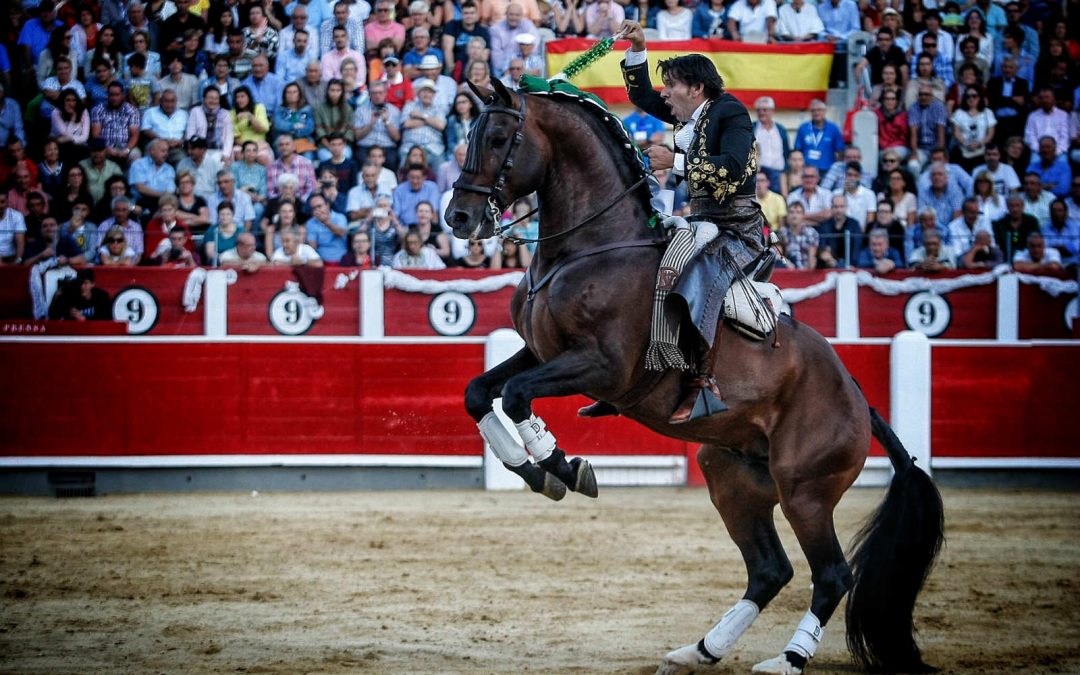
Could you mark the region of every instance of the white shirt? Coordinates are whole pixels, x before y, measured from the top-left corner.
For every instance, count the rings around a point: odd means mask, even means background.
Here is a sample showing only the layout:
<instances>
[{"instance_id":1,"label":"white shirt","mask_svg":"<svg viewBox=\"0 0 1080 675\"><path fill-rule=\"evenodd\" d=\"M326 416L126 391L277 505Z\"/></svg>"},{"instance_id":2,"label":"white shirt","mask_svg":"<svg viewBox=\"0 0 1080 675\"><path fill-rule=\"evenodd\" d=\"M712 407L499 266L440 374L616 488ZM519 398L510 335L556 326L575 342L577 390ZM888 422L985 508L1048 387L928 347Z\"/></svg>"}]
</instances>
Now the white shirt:
<instances>
[{"instance_id":1,"label":"white shirt","mask_svg":"<svg viewBox=\"0 0 1080 675\"><path fill-rule=\"evenodd\" d=\"M445 264L434 249L428 246L422 246L416 259L409 255L405 249L400 250L392 257L391 267L394 269L426 269L436 270L445 269Z\"/></svg>"},{"instance_id":2,"label":"white shirt","mask_svg":"<svg viewBox=\"0 0 1080 675\"><path fill-rule=\"evenodd\" d=\"M795 10L791 4L785 4L779 8L776 35L800 38L809 35L815 35L824 33L824 26L818 15L816 7L806 3L799 11Z\"/></svg>"},{"instance_id":3,"label":"white shirt","mask_svg":"<svg viewBox=\"0 0 1080 675\"><path fill-rule=\"evenodd\" d=\"M972 172L972 178L977 177L980 173L985 172L989 174L994 184L997 195L1004 199L1011 191L1019 189L1021 184L1015 170L1009 164L999 163L997 171L991 171L986 164L981 165Z\"/></svg>"},{"instance_id":4,"label":"white shirt","mask_svg":"<svg viewBox=\"0 0 1080 675\"><path fill-rule=\"evenodd\" d=\"M740 33L754 32L767 33L768 29L767 18L778 18L777 6L774 0L761 0L756 7L751 7L746 0L737 0L731 7L728 17L736 22Z\"/></svg>"},{"instance_id":5,"label":"white shirt","mask_svg":"<svg viewBox=\"0 0 1080 675\"><path fill-rule=\"evenodd\" d=\"M1053 263L1062 264L1060 253L1056 248L1046 247L1043 258L1039 263L1044 265ZM1013 263L1029 263L1034 262L1031 258L1030 253L1028 249L1020 249L1013 255Z\"/></svg>"},{"instance_id":6,"label":"white shirt","mask_svg":"<svg viewBox=\"0 0 1080 675\"><path fill-rule=\"evenodd\" d=\"M305 264L313 260L322 260L315 249L305 243L298 245L297 255L301 260ZM284 252L283 248L279 248L274 251L270 262L276 262L291 263L291 257Z\"/></svg>"},{"instance_id":7,"label":"white shirt","mask_svg":"<svg viewBox=\"0 0 1080 675\"><path fill-rule=\"evenodd\" d=\"M13 256L16 252L15 243L15 234L20 233L25 234L26 230L25 222L21 213L12 208L8 207L5 214L4 218L0 220L0 256L7 257Z\"/></svg>"},{"instance_id":8,"label":"white shirt","mask_svg":"<svg viewBox=\"0 0 1080 675\"><path fill-rule=\"evenodd\" d=\"M223 252L219 255L219 262L237 262L241 261L237 249L234 248ZM248 260L250 262L255 262L264 263L268 261L266 257L262 252L255 251Z\"/></svg>"},{"instance_id":9,"label":"white shirt","mask_svg":"<svg viewBox=\"0 0 1080 675\"><path fill-rule=\"evenodd\" d=\"M691 147L696 123L707 102L700 104L690 118L674 137L677 151L673 171L678 176L685 176L685 155ZM625 65L629 67L639 65L647 62L647 50L636 52L628 49L625 54Z\"/></svg>"},{"instance_id":10,"label":"white shirt","mask_svg":"<svg viewBox=\"0 0 1080 675\"><path fill-rule=\"evenodd\" d=\"M877 206L877 199L875 193L861 184L858 184L854 193L844 191L843 195L847 200L848 205L847 212L848 217L858 221L864 230L866 229L869 212L876 214Z\"/></svg>"},{"instance_id":11,"label":"white shirt","mask_svg":"<svg viewBox=\"0 0 1080 675\"><path fill-rule=\"evenodd\" d=\"M969 228L962 215L952 220L948 225L948 233L949 245L956 251L963 253L971 249L973 245L974 233L981 231L989 232L993 244L993 232L990 223L986 220L984 216L980 215L976 222L974 228Z\"/></svg>"}]
</instances>

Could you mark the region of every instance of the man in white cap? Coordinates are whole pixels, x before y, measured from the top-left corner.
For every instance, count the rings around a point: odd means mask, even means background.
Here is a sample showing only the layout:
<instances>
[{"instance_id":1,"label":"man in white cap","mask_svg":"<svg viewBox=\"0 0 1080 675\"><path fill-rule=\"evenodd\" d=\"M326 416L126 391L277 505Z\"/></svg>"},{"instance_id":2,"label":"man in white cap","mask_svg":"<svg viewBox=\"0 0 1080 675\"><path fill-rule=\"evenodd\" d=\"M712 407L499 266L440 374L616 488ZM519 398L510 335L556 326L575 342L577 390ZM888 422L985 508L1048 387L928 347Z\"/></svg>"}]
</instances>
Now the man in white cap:
<instances>
[{"instance_id":1,"label":"man in white cap","mask_svg":"<svg viewBox=\"0 0 1080 675\"><path fill-rule=\"evenodd\" d=\"M518 50L517 56L523 60L525 70L525 74L542 78L546 77L546 65L544 57L539 47L539 39L528 33L524 33L516 36L515 40Z\"/></svg>"},{"instance_id":2,"label":"man in white cap","mask_svg":"<svg viewBox=\"0 0 1080 675\"><path fill-rule=\"evenodd\" d=\"M434 83L436 92L434 102L435 107L439 109L444 116L450 113L455 98L457 94L457 84L452 78L442 74L443 64L434 53L428 53L417 66L421 76L414 81L414 91L419 80L426 79Z\"/></svg>"},{"instance_id":3,"label":"man in white cap","mask_svg":"<svg viewBox=\"0 0 1080 675\"><path fill-rule=\"evenodd\" d=\"M429 164L435 168L444 160L445 142L443 135L447 122L445 114L435 104L436 85L431 79L421 78L413 86L417 99L406 104L402 111L402 139L400 149L401 156L405 156L414 145L424 149L428 157Z\"/></svg>"},{"instance_id":4,"label":"man in white cap","mask_svg":"<svg viewBox=\"0 0 1080 675\"><path fill-rule=\"evenodd\" d=\"M539 34L534 23L525 17L525 11L521 4L513 2L507 6L505 18L492 24L489 29L491 37L491 61L496 77L502 77L505 73L510 59L518 54L515 38L524 34L528 34L539 40Z\"/></svg>"}]
</instances>

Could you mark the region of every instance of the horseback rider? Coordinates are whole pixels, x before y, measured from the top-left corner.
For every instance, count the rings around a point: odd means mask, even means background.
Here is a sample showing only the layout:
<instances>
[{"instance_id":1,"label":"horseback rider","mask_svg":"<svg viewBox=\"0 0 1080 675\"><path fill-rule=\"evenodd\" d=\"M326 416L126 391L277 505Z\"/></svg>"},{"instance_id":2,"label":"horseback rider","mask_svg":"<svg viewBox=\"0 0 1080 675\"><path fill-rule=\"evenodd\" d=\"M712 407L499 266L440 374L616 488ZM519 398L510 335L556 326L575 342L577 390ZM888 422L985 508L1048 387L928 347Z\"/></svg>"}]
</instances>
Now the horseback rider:
<instances>
[{"instance_id":1,"label":"horseback rider","mask_svg":"<svg viewBox=\"0 0 1080 675\"><path fill-rule=\"evenodd\" d=\"M723 88L723 81L712 62L698 53L661 60L657 66L664 85L661 92L654 90L650 79L644 30L637 21L625 21L620 31L631 44L621 65L630 102L674 128L675 151L656 144L644 150L653 171L671 168L679 180L689 180L690 218L668 218L664 225L675 228L657 274L651 342L646 357L646 369L655 370L675 369L694 372L690 393L676 409L670 421L676 423L726 410L705 360L716 333L719 306L735 278L765 250L764 219L754 197L757 158L751 119L745 106ZM688 316L697 330L698 341L690 347L692 356L688 361L678 343L682 317ZM720 266L690 264L706 248L715 253ZM685 308L672 302L676 297L685 302Z\"/></svg>"}]
</instances>

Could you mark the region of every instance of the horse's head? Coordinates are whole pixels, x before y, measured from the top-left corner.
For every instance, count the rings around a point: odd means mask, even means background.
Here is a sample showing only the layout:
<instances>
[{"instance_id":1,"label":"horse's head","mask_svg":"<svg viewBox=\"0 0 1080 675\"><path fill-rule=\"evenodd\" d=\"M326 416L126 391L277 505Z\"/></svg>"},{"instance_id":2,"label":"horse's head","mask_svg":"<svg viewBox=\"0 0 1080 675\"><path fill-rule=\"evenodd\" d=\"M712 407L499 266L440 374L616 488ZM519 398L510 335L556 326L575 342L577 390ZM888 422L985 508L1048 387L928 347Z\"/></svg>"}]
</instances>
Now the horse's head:
<instances>
[{"instance_id":1,"label":"horse's head","mask_svg":"<svg viewBox=\"0 0 1080 675\"><path fill-rule=\"evenodd\" d=\"M493 236L501 214L518 198L535 191L543 174L543 161L532 145L526 132L527 127L525 95L511 93L499 80L492 80L494 90L483 90L469 83L470 88L483 102L485 106L470 135L467 155L460 177L454 185L454 193L443 217L458 238L487 238Z\"/></svg>"}]
</instances>

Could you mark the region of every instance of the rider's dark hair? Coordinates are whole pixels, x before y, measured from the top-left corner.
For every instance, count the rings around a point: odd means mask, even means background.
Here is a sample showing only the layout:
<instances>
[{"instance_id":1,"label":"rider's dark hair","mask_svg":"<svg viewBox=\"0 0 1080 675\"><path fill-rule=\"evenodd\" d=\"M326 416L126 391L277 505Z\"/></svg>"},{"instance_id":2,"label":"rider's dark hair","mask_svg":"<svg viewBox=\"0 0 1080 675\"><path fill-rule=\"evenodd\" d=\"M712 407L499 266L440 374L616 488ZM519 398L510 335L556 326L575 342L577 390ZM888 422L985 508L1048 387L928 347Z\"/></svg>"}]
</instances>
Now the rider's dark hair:
<instances>
[{"instance_id":1,"label":"rider's dark hair","mask_svg":"<svg viewBox=\"0 0 1080 675\"><path fill-rule=\"evenodd\" d=\"M679 81L689 86L703 85L706 97L710 99L715 98L722 93L724 85L722 78L717 71L715 65L707 58L699 54L690 54L659 61L657 68L663 78Z\"/></svg>"}]
</instances>

